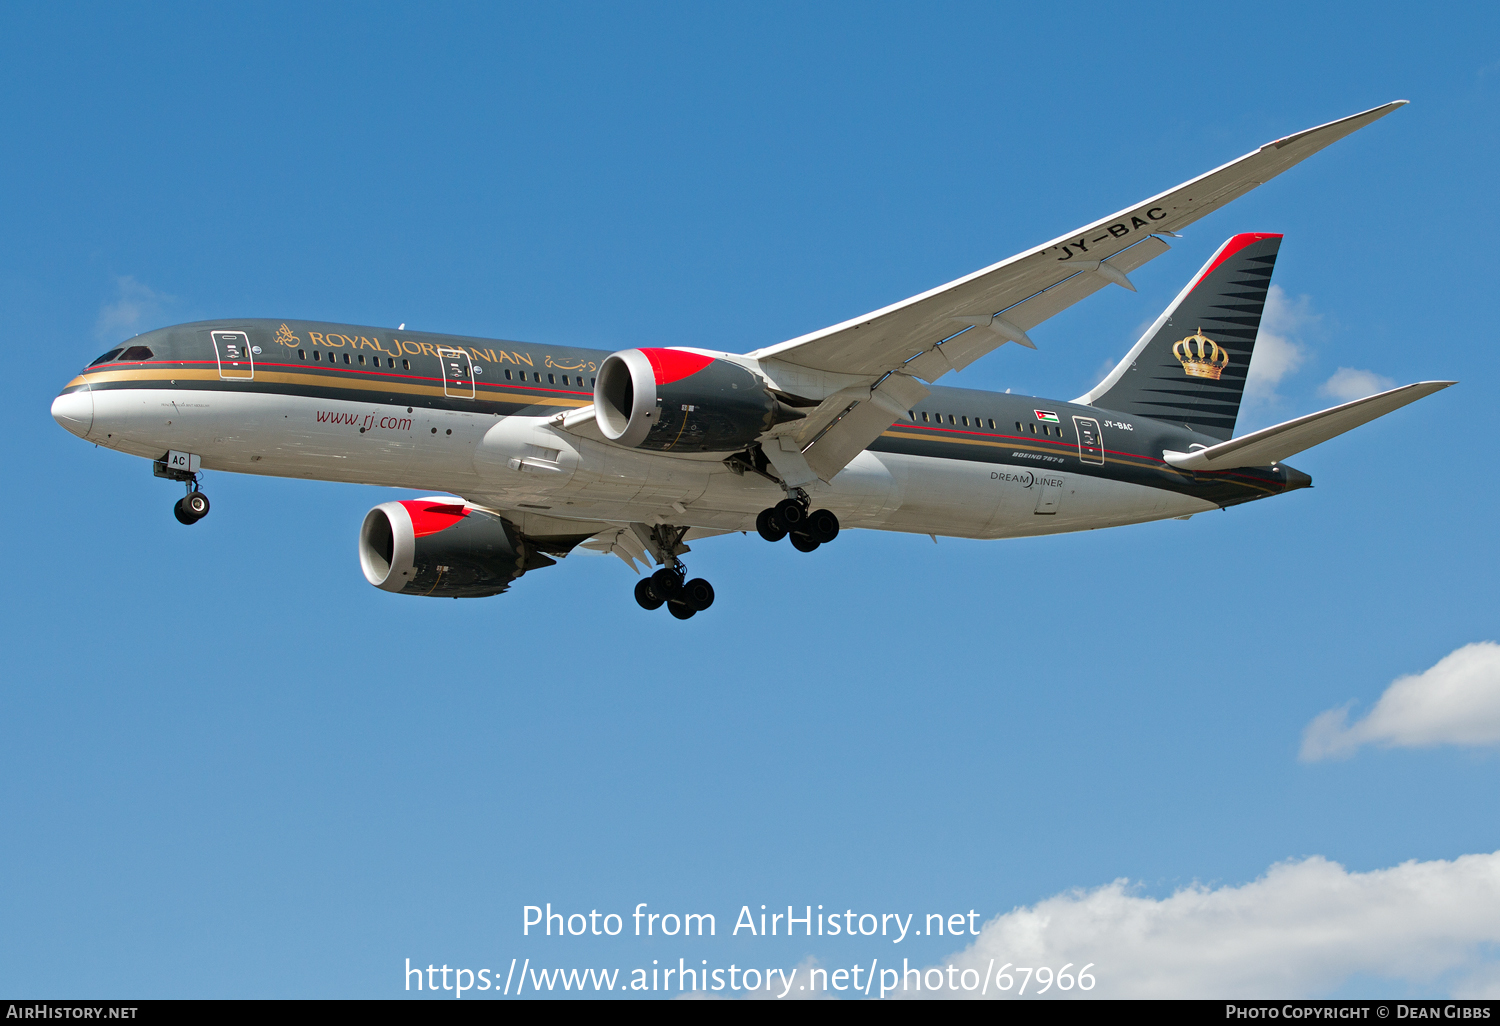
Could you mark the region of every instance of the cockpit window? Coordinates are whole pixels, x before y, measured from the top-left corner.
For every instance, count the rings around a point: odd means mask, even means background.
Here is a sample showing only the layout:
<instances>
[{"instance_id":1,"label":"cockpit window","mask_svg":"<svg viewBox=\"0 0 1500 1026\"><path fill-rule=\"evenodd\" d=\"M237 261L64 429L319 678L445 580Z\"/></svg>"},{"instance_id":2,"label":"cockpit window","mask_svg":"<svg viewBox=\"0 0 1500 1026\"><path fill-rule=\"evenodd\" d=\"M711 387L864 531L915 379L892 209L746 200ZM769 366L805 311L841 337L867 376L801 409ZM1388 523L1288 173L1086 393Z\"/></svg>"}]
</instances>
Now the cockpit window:
<instances>
[{"instance_id":1,"label":"cockpit window","mask_svg":"<svg viewBox=\"0 0 1500 1026\"><path fill-rule=\"evenodd\" d=\"M151 349L146 346L132 346L125 350L120 357L120 361L142 361L151 359L154 355Z\"/></svg>"},{"instance_id":2,"label":"cockpit window","mask_svg":"<svg viewBox=\"0 0 1500 1026\"><path fill-rule=\"evenodd\" d=\"M123 348L115 348L105 353L90 363L89 366L93 366L109 362L116 358L123 352Z\"/></svg>"}]
</instances>

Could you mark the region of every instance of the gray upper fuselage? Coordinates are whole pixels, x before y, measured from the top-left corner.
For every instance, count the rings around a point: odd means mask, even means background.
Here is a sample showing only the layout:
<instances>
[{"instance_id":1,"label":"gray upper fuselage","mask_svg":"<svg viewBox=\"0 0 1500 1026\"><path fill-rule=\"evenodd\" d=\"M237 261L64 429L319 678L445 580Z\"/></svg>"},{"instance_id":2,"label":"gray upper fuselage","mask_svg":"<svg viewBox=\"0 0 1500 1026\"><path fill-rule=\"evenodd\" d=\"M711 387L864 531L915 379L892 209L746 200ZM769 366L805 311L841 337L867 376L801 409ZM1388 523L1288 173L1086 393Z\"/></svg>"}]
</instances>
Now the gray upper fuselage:
<instances>
[{"instance_id":1,"label":"gray upper fuselage","mask_svg":"<svg viewBox=\"0 0 1500 1026\"><path fill-rule=\"evenodd\" d=\"M106 390L130 388L224 390L343 399L400 407L457 410L501 416L549 414L592 402L595 372L609 351L296 320L237 319L185 324L143 333L122 344L113 358L92 365L67 387ZM1185 452L1220 441L1181 425L1058 400L939 386L904 420L898 421L870 446L871 450L1036 470L1060 470L1165 489L1227 506L1308 485L1307 476L1284 466L1193 474L1170 467L1161 457L1164 450ZM212 332L244 332L252 349L228 378ZM445 381L439 347L462 348L473 364L471 381ZM126 359L143 347L151 352L148 359Z\"/></svg>"}]
</instances>

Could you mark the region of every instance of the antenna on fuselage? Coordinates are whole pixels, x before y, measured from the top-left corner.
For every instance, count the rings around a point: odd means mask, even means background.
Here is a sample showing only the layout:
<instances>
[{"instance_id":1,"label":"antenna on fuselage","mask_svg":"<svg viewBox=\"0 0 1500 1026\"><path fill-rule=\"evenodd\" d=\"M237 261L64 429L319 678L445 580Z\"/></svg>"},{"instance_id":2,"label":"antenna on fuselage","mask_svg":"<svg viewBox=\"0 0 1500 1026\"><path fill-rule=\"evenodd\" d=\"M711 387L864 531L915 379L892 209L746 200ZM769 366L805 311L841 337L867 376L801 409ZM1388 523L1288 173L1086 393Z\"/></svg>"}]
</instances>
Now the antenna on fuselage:
<instances>
[{"instance_id":1,"label":"antenna on fuselage","mask_svg":"<svg viewBox=\"0 0 1500 1026\"><path fill-rule=\"evenodd\" d=\"M398 327L398 331L402 331L405 329L405 325L403 321Z\"/></svg>"}]
</instances>

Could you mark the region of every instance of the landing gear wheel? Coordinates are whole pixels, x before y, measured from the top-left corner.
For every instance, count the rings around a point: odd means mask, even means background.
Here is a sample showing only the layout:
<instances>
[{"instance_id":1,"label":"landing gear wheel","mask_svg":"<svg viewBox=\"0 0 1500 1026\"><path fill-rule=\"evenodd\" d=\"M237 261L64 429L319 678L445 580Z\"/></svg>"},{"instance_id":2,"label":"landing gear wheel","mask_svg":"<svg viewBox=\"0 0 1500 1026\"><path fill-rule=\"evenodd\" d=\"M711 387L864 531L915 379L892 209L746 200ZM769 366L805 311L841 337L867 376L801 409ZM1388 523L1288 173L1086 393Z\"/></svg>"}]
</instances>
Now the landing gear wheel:
<instances>
[{"instance_id":1,"label":"landing gear wheel","mask_svg":"<svg viewBox=\"0 0 1500 1026\"><path fill-rule=\"evenodd\" d=\"M664 604L664 600L656 593L651 578L642 578L635 586L634 593L636 601L644 610L655 610Z\"/></svg>"},{"instance_id":2,"label":"landing gear wheel","mask_svg":"<svg viewBox=\"0 0 1500 1026\"><path fill-rule=\"evenodd\" d=\"M650 579L652 589L657 596L666 601L672 601L682 589L682 578L673 568L663 567L655 572Z\"/></svg>"},{"instance_id":3,"label":"landing gear wheel","mask_svg":"<svg viewBox=\"0 0 1500 1026\"><path fill-rule=\"evenodd\" d=\"M811 552L818 548L820 543L817 539L799 531L790 534L791 545L798 550L804 552Z\"/></svg>"},{"instance_id":4,"label":"landing gear wheel","mask_svg":"<svg viewBox=\"0 0 1500 1026\"><path fill-rule=\"evenodd\" d=\"M698 610L684 602L677 600L672 600L668 602L668 609L672 616L678 619L683 620L689 619L695 615Z\"/></svg>"},{"instance_id":5,"label":"landing gear wheel","mask_svg":"<svg viewBox=\"0 0 1500 1026\"><path fill-rule=\"evenodd\" d=\"M807 510L801 503L794 499L789 498L781 501L774 508L774 512L780 523L784 525L789 529L794 530L802 525L807 516Z\"/></svg>"},{"instance_id":6,"label":"landing gear wheel","mask_svg":"<svg viewBox=\"0 0 1500 1026\"><path fill-rule=\"evenodd\" d=\"M835 539L839 532L840 525L837 516L827 509L820 509L812 513L808 518L806 532L819 543L828 543Z\"/></svg>"},{"instance_id":7,"label":"landing gear wheel","mask_svg":"<svg viewBox=\"0 0 1500 1026\"><path fill-rule=\"evenodd\" d=\"M770 542L778 542L784 538L788 532L787 526L778 519L778 511L772 507L764 510L757 516L756 525L759 534L766 540Z\"/></svg>"},{"instance_id":8,"label":"landing gear wheel","mask_svg":"<svg viewBox=\"0 0 1500 1026\"><path fill-rule=\"evenodd\" d=\"M682 599L697 611L707 610L713 603L715 596L713 587L706 579L698 578L686 582L682 590Z\"/></svg>"},{"instance_id":9,"label":"landing gear wheel","mask_svg":"<svg viewBox=\"0 0 1500 1026\"><path fill-rule=\"evenodd\" d=\"M185 525L190 525L195 523L208 513L209 503L205 495L199 492L190 492L175 503L173 509L174 515L179 522Z\"/></svg>"}]
</instances>

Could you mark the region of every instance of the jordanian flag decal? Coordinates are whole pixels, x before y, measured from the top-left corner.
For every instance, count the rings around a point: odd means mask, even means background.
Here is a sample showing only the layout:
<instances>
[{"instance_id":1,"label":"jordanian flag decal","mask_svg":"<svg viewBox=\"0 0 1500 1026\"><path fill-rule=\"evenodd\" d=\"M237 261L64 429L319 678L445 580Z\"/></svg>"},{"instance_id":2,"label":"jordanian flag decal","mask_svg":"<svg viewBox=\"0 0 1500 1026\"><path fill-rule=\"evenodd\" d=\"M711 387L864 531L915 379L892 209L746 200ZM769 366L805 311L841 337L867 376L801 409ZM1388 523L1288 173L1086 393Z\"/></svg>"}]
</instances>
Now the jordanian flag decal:
<instances>
[{"instance_id":1,"label":"jordanian flag decal","mask_svg":"<svg viewBox=\"0 0 1500 1026\"><path fill-rule=\"evenodd\" d=\"M1053 412L1038 410L1033 410L1037 420L1050 423L1060 423L1059 418L1057 414Z\"/></svg>"}]
</instances>

